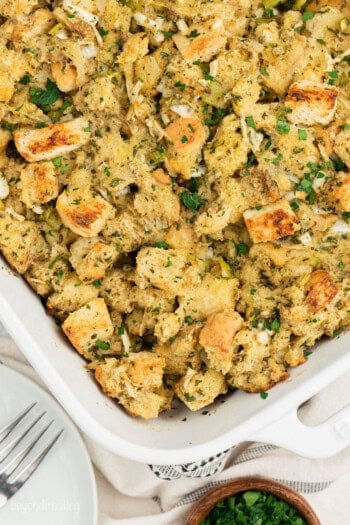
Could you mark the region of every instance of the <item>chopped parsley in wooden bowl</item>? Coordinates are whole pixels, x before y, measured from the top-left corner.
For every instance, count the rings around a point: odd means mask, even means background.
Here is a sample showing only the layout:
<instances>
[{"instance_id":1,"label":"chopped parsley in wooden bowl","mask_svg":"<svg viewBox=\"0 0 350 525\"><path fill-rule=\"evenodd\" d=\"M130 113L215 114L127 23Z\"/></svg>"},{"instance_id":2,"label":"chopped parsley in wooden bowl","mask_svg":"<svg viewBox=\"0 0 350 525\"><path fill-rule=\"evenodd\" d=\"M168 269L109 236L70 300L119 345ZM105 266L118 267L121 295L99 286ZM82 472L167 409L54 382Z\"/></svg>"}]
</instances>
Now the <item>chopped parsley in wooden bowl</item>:
<instances>
[{"instance_id":1,"label":"chopped parsley in wooden bowl","mask_svg":"<svg viewBox=\"0 0 350 525\"><path fill-rule=\"evenodd\" d=\"M320 522L312 509L302 496L285 485L269 479L257 477L245 477L220 485L207 493L192 507L185 521L185 525L316 525L320 525Z\"/></svg>"}]
</instances>

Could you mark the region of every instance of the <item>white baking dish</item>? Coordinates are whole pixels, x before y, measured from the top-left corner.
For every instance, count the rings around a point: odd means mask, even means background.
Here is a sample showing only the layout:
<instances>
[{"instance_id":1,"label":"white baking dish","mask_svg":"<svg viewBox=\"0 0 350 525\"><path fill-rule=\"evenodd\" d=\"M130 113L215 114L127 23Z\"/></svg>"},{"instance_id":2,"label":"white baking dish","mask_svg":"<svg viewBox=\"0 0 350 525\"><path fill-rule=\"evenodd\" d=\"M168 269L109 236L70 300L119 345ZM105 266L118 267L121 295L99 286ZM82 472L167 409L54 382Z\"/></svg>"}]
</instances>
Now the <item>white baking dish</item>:
<instances>
[{"instance_id":1,"label":"white baking dish","mask_svg":"<svg viewBox=\"0 0 350 525\"><path fill-rule=\"evenodd\" d=\"M238 391L225 397L225 404L219 401L210 407L209 414L192 413L184 407L178 407L158 419L147 422L131 418L112 400L107 398L84 367L83 359L71 348L52 318L47 315L41 302L21 278L13 273L0 258L0 318L27 358L59 401L83 431L101 445L119 455L142 462L161 464L176 464L195 461L222 451L241 441L257 439L283 446L308 457L326 457L339 451L350 443L350 406L344 409L321 425L308 428L297 419L297 407L350 368L350 333L340 338L320 344L318 350L310 358L308 363L292 371L290 380L278 385L270 391L267 400L262 400L259 396Z\"/></svg>"}]
</instances>

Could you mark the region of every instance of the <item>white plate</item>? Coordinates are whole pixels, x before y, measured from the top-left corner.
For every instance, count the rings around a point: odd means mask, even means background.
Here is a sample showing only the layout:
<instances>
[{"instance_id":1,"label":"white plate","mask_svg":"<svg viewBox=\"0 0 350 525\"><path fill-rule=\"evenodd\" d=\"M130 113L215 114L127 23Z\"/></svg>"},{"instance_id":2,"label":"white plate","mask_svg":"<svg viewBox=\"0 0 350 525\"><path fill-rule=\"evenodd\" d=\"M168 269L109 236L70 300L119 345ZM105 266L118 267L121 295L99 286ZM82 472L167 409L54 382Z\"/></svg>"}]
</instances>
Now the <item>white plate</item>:
<instances>
[{"instance_id":1,"label":"white plate","mask_svg":"<svg viewBox=\"0 0 350 525\"><path fill-rule=\"evenodd\" d=\"M45 392L33 382L16 372L0 364L0 428L10 421L14 416L33 402L37 401L40 408L47 411L47 420L55 419L55 428L64 428L64 433L46 457L37 470L20 490L0 511L0 523L8 525L17 525L21 523L29 525L97 525L97 500L95 480L91 463L83 442L75 427L56 402ZM38 413L38 407L32 409Z\"/></svg>"}]
</instances>

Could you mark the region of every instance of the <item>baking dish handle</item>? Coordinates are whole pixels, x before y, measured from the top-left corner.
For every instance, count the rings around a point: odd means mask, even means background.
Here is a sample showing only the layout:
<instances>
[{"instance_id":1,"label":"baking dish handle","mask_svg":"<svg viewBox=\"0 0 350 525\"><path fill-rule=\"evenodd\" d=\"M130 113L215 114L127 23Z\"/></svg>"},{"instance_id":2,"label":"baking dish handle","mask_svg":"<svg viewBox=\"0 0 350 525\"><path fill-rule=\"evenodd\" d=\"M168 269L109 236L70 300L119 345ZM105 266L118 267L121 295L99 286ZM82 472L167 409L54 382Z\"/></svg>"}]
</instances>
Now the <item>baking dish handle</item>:
<instances>
[{"instance_id":1,"label":"baking dish handle","mask_svg":"<svg viewBox=\"0 0 350 525\"><path fill-rule=\"evenodd\" d=\"M297 408L273 423L255 433L251 436L251 440L264 442L276 445L285 448L302 456L310 458L325 458L333 455L343 450L346 446L350 445L350 405L348 405L317 426L308 426L301 422L298 416Z\"/></svg>"}]
</instances>

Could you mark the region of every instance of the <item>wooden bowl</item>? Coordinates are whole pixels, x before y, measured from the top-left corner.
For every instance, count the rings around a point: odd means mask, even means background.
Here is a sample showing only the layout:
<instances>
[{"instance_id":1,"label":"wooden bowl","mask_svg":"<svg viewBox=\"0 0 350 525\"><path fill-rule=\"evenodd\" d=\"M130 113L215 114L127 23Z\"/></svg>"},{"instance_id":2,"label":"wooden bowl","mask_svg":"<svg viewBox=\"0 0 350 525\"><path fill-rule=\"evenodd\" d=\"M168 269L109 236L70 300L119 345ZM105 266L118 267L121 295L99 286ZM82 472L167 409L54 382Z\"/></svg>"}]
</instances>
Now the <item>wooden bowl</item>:
<instances>
[{"instance_id":1,"label":"wooden bowl","mask_svg":"<svg viewBox=\"0 0 350 525\"><path fill-rule=\"evenodd\" d=\"M296 509L308 525L321 525L320 521L306 500L298 493L291 489L287 486L273 480L256 476L242 477L221 485L209 491L194 504L187 515L185 519L184 525L197 525L208 516L209 512L213 509L218 502L232 495L249 490L255 490L264 491L272 494L287 502Z\"/></svg>"}]
</instances>

